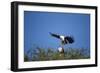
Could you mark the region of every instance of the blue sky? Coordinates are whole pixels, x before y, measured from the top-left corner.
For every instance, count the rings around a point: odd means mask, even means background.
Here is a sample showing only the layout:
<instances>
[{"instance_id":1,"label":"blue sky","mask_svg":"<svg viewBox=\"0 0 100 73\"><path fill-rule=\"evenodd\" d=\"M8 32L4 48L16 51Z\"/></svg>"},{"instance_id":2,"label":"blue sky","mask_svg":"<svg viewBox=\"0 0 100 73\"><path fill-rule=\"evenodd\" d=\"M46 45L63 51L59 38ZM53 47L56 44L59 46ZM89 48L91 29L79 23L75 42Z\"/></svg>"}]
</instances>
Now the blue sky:
<instances>
[{"instance_id":1,"label":"blue sky","mask_svg":"<svg viewBox=\"0 0 100 73\"><path fill-rule=\"evenodd\" d=\"M65 47L77 48L81 48L90 49L90 15L88 14L71 13L61 13L51 12L53 13L49 12L42 12L28 11L24 11L24 48L26 51L33 47L33 46L37 46L45 48L54 48L54 49L58 48L60 44L60 40L57 39L51 36L49 33L50 32L58 34L65 35L65 36L70 35L74 37L75 42L72 44L66 45Z\"/></svg>"}]
</instances>

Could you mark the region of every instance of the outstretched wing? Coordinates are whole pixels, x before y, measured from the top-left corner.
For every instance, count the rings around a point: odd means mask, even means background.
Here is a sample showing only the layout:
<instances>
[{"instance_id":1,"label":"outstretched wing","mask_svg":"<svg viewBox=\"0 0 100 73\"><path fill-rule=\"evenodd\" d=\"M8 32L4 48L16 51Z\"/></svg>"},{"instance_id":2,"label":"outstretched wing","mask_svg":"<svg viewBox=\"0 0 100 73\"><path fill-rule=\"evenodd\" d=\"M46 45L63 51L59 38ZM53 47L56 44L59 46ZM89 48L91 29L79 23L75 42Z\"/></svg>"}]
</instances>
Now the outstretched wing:
<instances>
[{"instance_id":1,"label":"outstretched wing","mask_svg":"<svg viewBox=\"0 0 100 73\"><path fill-rule=\"evenodd\" d=\"M56 34L50 33L50 35L59 39L60 39L60 36Z\"/></svg>"},{"instance_id":2,"label":"outstretched wing","mask_svg":"<svg viewBox=\"0 0 100 73\"><path fill-rule=\"evenodd\" d=\"M74 38L70 36L66 36L65 39L67 42L68 43L73 43L74 42Z\"/></svg>"}]
</instances>

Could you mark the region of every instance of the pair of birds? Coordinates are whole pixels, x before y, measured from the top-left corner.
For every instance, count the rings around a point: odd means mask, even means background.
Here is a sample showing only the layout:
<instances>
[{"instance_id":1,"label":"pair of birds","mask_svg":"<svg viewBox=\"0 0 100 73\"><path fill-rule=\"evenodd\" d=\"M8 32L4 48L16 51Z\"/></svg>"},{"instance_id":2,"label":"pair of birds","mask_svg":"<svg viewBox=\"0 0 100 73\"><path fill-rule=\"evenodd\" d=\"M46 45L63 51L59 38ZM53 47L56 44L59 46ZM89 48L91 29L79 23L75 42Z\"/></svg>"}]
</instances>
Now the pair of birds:
<instances>
[{"instance_id":1,"label":"pair of birds","mask_svg":"<svg viewBox=\"0 0 100 73\"><path fill-rule=\"evenodd\" d=\"M63 45L70 44L72 44L74 42L74 38L70 36L65 36L52 33L50 33L50 35L61 40L61 44L62 46L58 48L58 50L60 53L64 53L64 50Z\"/></svg>"}]
</instances>

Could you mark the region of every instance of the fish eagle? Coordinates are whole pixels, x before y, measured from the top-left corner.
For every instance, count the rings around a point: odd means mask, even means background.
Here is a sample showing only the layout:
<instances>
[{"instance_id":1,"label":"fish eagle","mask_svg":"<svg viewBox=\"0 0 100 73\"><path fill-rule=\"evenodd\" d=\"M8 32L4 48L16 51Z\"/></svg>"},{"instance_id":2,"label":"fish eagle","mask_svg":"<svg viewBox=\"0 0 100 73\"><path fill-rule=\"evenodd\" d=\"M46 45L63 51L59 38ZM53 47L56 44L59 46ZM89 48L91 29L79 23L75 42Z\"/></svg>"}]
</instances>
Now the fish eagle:
<instances>
[{"instance_id":1,"label":"fish eagle","mask_svg":"<svg viewBox=\"0 0 100 73\"><path fill-rule=\"evenodd\" d=\"M61 40L62 45L68 44L72 44L74 42L74 38L71 36L65 36L52 33L50 33L50 35Z\"/></svg>"},{"instance_id":2,"label":"fish eagle","mask_svg":"<svg viewBox=\"0 0 100 73\"><path fill-rule=\"evenodd\" d=\"M50 35L56 38L61 40L61 47L58 48L58 50L60 53L64 53L64 50L63 45L70 44L72 44L74 42L74 38L71 36L65 36L52 33L50 33Z\"/></svg>"}]
</instances>

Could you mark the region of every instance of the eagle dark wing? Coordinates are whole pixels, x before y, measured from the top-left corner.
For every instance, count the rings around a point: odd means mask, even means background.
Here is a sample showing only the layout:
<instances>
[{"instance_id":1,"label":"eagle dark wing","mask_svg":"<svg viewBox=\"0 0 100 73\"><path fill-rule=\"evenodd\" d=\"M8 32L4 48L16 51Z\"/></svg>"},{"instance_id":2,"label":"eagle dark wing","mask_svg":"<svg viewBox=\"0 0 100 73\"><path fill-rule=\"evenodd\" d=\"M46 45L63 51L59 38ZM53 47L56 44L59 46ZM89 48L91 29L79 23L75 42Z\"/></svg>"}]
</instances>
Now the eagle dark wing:
<instances>
[{"instance_id":1,"label":"eagle dark wing","mask_svg":"<svg viewBox=\"0 0 100 73\"><path fill-rule=\"evenodd\" d=\"M60 36L56 34L50 33L50 35L59 39L60 39Z\"/></svg>"},{"instance_id":2,"label":"eagle dark wing","mask_svg":"<svg viewBox=\"0 0 100 73\"><path fill-rule=\"evenodd\" d=\"M66 43L73 43L74 42L74 38L70 36L66 36L65 39L65 40L69 42Z\"/></svg>"}]
</instances>

